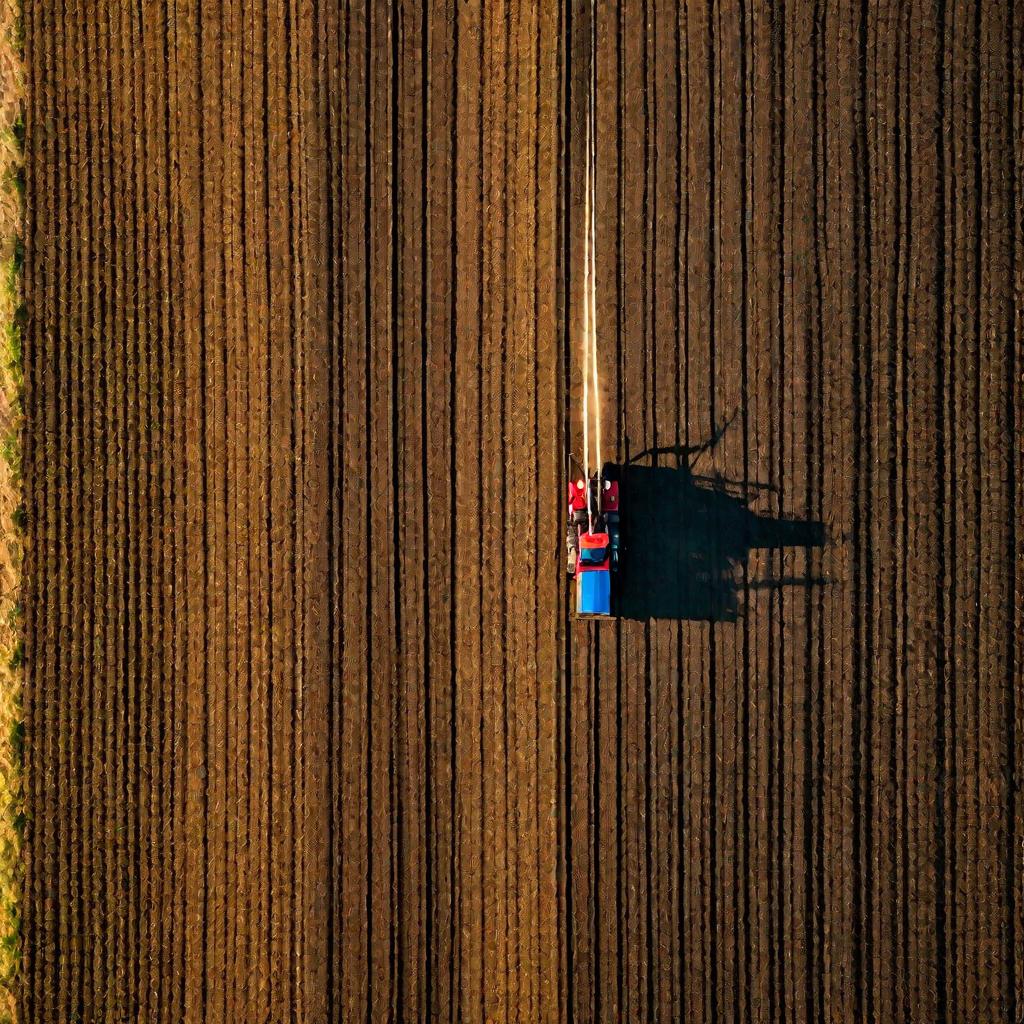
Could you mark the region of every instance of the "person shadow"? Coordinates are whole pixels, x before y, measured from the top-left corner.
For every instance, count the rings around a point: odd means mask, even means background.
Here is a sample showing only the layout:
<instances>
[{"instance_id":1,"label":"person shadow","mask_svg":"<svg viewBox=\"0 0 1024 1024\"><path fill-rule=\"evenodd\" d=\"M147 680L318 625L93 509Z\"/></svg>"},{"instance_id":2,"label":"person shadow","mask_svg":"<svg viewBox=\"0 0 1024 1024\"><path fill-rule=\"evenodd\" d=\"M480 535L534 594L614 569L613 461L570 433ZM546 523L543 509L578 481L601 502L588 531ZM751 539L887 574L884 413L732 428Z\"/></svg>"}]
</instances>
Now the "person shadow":
<instances>
[{"instance_id":1,"label":"person shadow","mask_svg":"<svg viewBox=\"0 0 1024 1024\"><path fill-rule=\"evenodd\" d=\"M725 427L708 442L690 449L680 446L647 450L630 459L620 465L607 464L602 472L610 479L619 479L622 513L622 557L614 592L613 615L632 620L668 619L710 621L735 621L742 612L742 599L750 590L786 586L814 586L828 582L820 578L784 578L747 580L745 569L752 550L823 546L826 534L822 522L752 512L748 506L748 492L765 488L695 474L692 467L696 456L716 444ZM677 465L640 464L642 459L675 454Z\"/></svg>"}]
</instances>

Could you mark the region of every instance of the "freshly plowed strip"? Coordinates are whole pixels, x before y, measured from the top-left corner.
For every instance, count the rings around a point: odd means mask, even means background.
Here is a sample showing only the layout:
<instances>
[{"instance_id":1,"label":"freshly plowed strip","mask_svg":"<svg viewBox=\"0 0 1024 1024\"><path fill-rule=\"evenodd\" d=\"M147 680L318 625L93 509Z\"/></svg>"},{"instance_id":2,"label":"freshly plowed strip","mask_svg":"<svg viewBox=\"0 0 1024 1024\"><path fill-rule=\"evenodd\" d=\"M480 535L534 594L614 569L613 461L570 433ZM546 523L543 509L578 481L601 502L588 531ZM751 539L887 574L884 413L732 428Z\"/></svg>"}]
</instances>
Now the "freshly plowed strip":
<instances>
[{"instance_id":1,"label":"freshly plowed strip","mask_svg":"<svg viewBox=\"0 0 1024 1024\"><path fill-rule=\"evenodd\" d=\"M1020 199L994 183L1014 180L1015 155L995 105L1011 89L1013 33L1001 13L957 4L936 10L812 6L737 10L715 3L686 6L668 52L671 17L657 2L617 14L600 33L602 168L619 152L617 176L598 203L598 236L617 239L616 279L597 286L619 338L619 455L653 444L701 443L735 413L723 438L696 466L744 484L752 511L819 520L829 537L824 547L752 551L737 570L736 621L623 623L617 664L614 627L574 627L570 680L567 915L574 970L568 987L577 1017L896 1020L951 1015L1001 1018L1019 1007L1021 940L1007 886L1020 876L1019 858L996 859L1020 833L1019 807L1005 789L1007 765L1019 762L1019 705L1012 692L1018 658L993 638L1017 634L1013 600L998 613L991 588L1019 587L1016 516L1014 422L1021 396L1010 365L1019 355L1008 313ZM573 96L586 89L586 61L574 26L562 44L573 56ZM573 156L584 156L577 111L562 112ZM642 545L700 526L665 518ZM669 260L664 241L678 217L678 259ZM561 270L568 283L576 270L570 249ZM665 187L675 161L678 191Z\"/></svg>"}]
</instances>

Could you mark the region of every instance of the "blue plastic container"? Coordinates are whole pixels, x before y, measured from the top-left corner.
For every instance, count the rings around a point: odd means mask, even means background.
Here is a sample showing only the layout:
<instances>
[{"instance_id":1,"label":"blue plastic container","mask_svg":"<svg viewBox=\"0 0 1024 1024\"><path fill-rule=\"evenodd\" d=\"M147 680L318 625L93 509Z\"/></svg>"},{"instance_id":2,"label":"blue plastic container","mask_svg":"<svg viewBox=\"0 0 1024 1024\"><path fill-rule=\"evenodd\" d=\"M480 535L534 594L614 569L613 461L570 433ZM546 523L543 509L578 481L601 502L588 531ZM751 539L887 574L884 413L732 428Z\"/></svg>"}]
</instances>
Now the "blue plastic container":
<instances>
[{"instance_id":1,"label":"blue plastic container","mask_svg":"<svg viewBox=\"0 0 1024 1024\"><path fill-rule=\"evenodd\" d=\"M610 573L606 570L580 572L577 578L577 614L584 615L610 615Z\"/></svg>"}]
</instances>

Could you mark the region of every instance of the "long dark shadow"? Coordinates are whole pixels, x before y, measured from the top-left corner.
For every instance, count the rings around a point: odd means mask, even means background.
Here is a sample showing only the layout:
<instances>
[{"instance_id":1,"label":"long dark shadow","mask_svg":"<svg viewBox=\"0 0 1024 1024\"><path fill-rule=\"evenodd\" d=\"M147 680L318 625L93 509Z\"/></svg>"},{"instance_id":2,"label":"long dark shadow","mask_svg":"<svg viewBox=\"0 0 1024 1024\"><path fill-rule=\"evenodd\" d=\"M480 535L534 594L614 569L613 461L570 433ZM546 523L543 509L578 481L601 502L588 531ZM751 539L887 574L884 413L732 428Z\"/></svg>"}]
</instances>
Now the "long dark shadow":
<instances>
[{"instance_id":1,"label":"long dark shadow","mask_svg":"<svg viewBox=\"0 0 1024 1024\"><path fill-rule=\"evenodd\" d=\"M623 512L622 523L623 557L615 592L615 613L622 618L639 620L658 619L734 621L741 615L743 590L827 584L821 577L760 579L744 584L744 570L752 550L788 547L819 547L826 541L822 523L754 512L748 507L749 493L764 490L764 485L748 485L693 474L691 458L709 445L698 448L647 450L621 466L606 465L605 475L619 478ZM676 455L677 467L639 464L644 458L656 455Z\"/></svg>"}]
</instances>

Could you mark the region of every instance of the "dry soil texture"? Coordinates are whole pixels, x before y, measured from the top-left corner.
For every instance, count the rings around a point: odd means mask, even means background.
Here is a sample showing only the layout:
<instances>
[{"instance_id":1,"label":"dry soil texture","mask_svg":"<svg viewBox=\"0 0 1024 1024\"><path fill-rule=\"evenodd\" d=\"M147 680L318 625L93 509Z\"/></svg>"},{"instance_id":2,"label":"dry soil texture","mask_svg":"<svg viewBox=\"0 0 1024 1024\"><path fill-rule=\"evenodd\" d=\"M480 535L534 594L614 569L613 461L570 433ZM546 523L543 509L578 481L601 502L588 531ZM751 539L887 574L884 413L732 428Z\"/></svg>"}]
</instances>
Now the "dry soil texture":
<instances>
[{"instance_id":1,"label":"dry soil texture","mask_svg":"<svg viewBox=\"0 0 1024 1024\"><path fill-rule=\"evenodd\" d=\"M526 1021L1020 1021L1024 1004L1024 698L1021 177L1024 164L1024 6L998 3L601 3L598 19L598 294L607 456L720 440L679 470L676 455L644 459L647 496L676 495L628 536L634 552L666 544L677 556L664 590L717 596L665 619L575 623L562 574L562 498L568 451L579 450L577 327L589 6L531 0L402 3L46 0L27 5L26 438L27 824L23 1018L34 1022ZM750 550L752 513L820 522L824 543Z\"/></svg>"}]
</instances>

